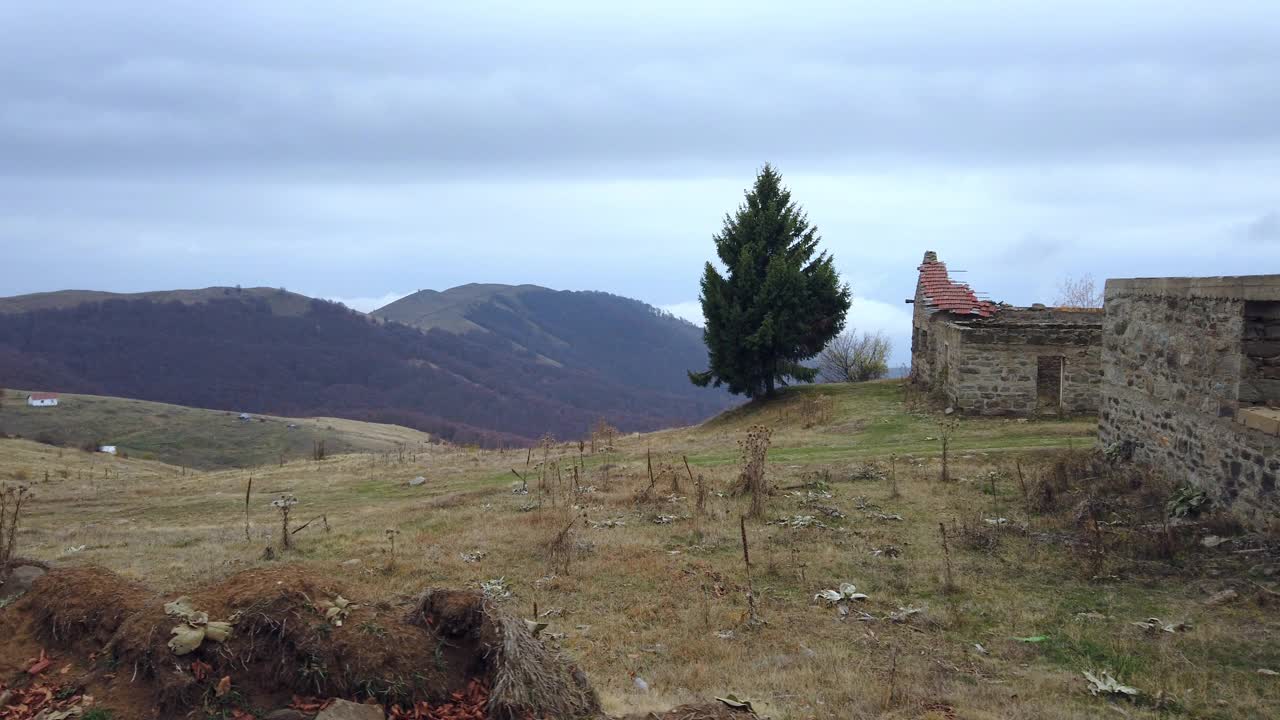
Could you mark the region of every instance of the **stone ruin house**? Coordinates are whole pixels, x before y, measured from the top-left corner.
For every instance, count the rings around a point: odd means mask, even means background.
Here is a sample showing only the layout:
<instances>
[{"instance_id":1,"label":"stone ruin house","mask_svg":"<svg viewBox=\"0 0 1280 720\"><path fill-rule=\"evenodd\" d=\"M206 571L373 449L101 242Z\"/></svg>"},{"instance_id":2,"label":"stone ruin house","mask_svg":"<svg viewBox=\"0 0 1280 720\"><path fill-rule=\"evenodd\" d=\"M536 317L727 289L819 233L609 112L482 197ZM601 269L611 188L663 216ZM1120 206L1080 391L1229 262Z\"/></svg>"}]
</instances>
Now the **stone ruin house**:
<instances>
[{"instance_id":1,"label":"stone ruin house","mask_svg":"<svg viewBox=\"0 0 1280 720\"><path fill-rule=\"evenodd\" d=\"M1048 308L1044 306L1015 307L982 299L966 284L952 280L945 264L931 251L925 253L919 272L914 302L911 376L913 383L941 396L957 412L979 415L1070 415L1096 412L1099 405L1100 361L1103 320L1101 309Z\"/></svg>"},{"instance_id":2,"label":"stone ruin house","mask_svg":"<svg viewBox=\"0 0 1280 720\"><path fill-rule=\"evenodd\" d=\"M1174 481L1193 484L1254 527L1280 519L1280 502L1275 485L1280 472L1280 275L1238 277L1113 279L1106 282L1099 444L1151 466Z\"/></svg>"}]
</instances>

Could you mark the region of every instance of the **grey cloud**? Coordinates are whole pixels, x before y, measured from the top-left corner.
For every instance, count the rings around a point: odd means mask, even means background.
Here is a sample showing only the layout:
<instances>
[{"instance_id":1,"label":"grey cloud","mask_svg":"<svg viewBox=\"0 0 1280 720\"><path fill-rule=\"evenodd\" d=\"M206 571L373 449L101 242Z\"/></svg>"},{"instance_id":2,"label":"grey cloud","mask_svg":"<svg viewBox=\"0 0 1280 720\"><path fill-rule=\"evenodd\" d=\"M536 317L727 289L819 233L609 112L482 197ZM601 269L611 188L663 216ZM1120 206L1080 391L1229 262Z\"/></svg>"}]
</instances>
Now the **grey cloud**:
<instances>
[{"instance_id":1,"label":"grey cloud","mask_svg":"<svg viewBox=\"0 0 1280 720\"><path fill-rule=\"evenodd\" d=\"M910 292L921 251L931 247L993 297L1022 303L1043 299L1061 275L1211 274L1268 270L1280 262L1280 242L1229 242L1252 233L1271 238L1274 211L1241 232L1241 220L1276 206L1280 156L1280 6L1264 0L1181 8L1162 1L1011 3L586 3L157 3L0 3L0 247L8 264L57 266L57 276L17 273L0 282L0 295L73 286L128 290L208 284L280 285L366 304L394 291L483 281L608 290L671 306L695 298L701 263L711 256L710 237L764 160L778 163L866 308L897 307Z\"/></svg>"},{"instance_id":2,"label":"grey cloud","mask_svg":"<svg viewBox=\"0 0 1280 720\"><path fill-rule=\"evenodd\" d=\"M1255 243L1280 244L1280 212L1271 211L1264 214L1246 225L1244 229L1244 237L1248 240Z\"/></svg>"},{"instance_id":3,"label":"grey cloud","mask_svg":"<svg viewBox=\"0 0 1280 720\"><path fill-rule=\"evenodd\" d=\"M1142 6L1091 15L1073 2L1012 15L995 5L940 12L935 4L904 5L896 14L878 8L830 6L767 12L678 12L650 17L603 12L592 4L570 5L546 13L496 8L288 4L253 9L120 3L85 7L77 22L64 12L27 15L10 10L0 63L27 67L0 106L0 153L10 159L1 171L15 174L363 176L367 177L720 175L745 155L831 171L858 164L957 162L1007 164L1107 155L1154 159L1177 147L1186 152L1241 152L1240 144L1280 144L1280 128L1270 121L1280 110L1280 49L1263 41L1280 31L1280 13L1260 4L1247 24L1219 11L1145 14ZM48 51L54 37L64 54Z\"/></svg>"}]
</instances>

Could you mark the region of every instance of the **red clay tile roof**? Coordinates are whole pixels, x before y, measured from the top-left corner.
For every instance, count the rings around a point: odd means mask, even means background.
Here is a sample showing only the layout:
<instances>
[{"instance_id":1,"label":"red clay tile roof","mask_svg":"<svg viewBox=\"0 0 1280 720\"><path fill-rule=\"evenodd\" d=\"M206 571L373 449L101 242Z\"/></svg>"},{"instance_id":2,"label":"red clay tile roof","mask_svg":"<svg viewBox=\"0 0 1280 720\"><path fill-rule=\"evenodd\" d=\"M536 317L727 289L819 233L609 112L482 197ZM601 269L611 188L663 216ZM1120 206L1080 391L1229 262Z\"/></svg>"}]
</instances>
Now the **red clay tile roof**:
<instances>
[{"instance_id":1,"label":"red clay tile roof","mask_svg":"<svg viewBox=\"0 0 1280 720\"><path fill-rule=\"evenodd\" d=\"M31 393L29 396L30 399L38 401L41 400L57 399L59 396L54 393Z\"/></svg>"},{"instance_id":2,"label":"red clay tile roof","mask_svg":"<svg viewBox=\"0 0 1280 720\"><path fill-rule=\"evenodd\" d=\"M927 307L934 311L945 311L961 315L976 315L982 317L990 317L996 312L997 306L990 301L980 300L967 284L957 282L950 279L945 263L935 260L922 263L919 267L919 284L925 298Z\"/></svg>"}]
</instances>

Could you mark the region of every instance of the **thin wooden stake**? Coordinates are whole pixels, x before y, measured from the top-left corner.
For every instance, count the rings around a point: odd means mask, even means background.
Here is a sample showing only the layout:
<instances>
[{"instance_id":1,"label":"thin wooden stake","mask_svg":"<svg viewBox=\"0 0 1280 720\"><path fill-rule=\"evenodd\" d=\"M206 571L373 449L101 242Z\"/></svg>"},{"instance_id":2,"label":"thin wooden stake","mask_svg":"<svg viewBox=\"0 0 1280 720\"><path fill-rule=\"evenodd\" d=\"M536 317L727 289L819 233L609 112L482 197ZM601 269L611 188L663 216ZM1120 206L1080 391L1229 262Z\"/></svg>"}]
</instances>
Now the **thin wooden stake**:
<instances>
[{"instance_id":1,"label":"thin wooden stake","mask_svg":"<svg viewBox=\"0 0 1280 720\"><path fill-rule=\"evenodd\" d=\"M251 540L250 531L250 521L249 516L250 498L253 480L252 475L249 475L245 494L244 517L244 528L246 540Z\"/></svg>"},{"instance_id":2,"label":"thin wooden stake","mask_svg":"<svg viewBox=\"0 0 1280 720\"><path fill-rule=\"evenodd\" d=\"M753 587L746 530L745 529L745 516L740 515L740 527L748 590L747 592L748 614L748 625L753 626L762 624L765 622L760 619L757 611L756 600Z\"/></svg>"}]
</instances>

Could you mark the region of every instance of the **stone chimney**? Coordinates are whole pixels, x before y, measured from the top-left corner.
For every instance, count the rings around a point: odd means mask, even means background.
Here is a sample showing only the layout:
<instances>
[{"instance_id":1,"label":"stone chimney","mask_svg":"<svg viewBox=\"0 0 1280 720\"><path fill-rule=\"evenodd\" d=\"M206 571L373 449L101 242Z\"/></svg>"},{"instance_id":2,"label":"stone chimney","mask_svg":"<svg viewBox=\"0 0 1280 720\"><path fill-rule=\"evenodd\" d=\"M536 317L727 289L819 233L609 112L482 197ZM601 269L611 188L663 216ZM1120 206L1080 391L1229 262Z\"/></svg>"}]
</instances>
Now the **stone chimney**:
<instances>
[{"instance_id":1,"label":"stone chimney","mask_svg":"<svg viewBox=\"0 0 1280 720\"><path fill-rule=\"evenodd\" d=\"M924 254L923 263L933 263L938 261L937 254L935 251L926 251Z\"/></svg>"}]
</instances>

